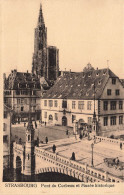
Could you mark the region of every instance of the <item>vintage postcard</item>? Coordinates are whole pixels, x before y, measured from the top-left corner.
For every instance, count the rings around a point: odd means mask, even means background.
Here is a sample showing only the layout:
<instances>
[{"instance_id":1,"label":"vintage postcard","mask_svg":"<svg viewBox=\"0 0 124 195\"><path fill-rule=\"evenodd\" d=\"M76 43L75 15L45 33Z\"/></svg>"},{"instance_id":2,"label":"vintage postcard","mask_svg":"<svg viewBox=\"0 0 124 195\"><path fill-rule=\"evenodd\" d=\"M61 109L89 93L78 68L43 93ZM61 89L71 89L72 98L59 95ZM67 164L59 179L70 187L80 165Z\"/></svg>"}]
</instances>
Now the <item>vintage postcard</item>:
<instances>
[{"instance_id":1,"label":"vintage postcard","mask_svg":"<svg viewBox=\"0 0 124 195\"><path fill-rule=\"evenodd\" d=\"M118 0L25 0L0 0L1 42L1 59L2 87L1 100L3 109L1 112L2 116L1 139L1 171L0 194L57 194L113 194L120 195L124 193L124 188L123 184L124 180L124 0Z\"/></svg>"}]
</instances>

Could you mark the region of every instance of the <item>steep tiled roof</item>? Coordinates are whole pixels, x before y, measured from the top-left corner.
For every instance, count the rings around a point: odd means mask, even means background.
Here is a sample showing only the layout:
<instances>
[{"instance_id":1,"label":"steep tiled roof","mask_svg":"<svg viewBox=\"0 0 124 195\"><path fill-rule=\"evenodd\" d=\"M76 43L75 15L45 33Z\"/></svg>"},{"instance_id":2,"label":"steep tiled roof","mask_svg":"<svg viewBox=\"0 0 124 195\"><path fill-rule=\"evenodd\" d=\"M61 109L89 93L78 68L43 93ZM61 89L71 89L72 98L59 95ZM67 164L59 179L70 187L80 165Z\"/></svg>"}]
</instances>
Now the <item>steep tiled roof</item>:
<instances>
[{"instance_id":1,"label":"steep tiled roof","mask_svg":"<svg viewBox=\"0 0 124 195\"><path fill-rule=\"evenodd\" d=\"M94 97L94 82L95 84L95 90L96 94L95 95L97 100L100 96L101 95L106 83L107 83L109 77L118 77L109 69L100 69L98 70L92 70L85 72L75 73L69 72L71 73L66 73L62 76L59 77L52 88L49 90L47 92L43 97L44 98L51 98L55 99L59 98L61 99L65 98L70 99L93 99Z\"/></svg>"},{"instance_id":2,"label":"steep tiled roof","mask_svg":"<svg viewBox=\"0 0 124 195\"><path fill-rule=\"evenodd\" d=\"M26 84L27 86L27 87L31 88L35 88L33 87L40 89L40 82L37 76L35 75L33 75L30 73L17 72L15 69L14 71L12 71L6 80L5 89L16 89L18 88L18 84L19 84L19 88L26 88Z\"/></svg>"}]
</instances>

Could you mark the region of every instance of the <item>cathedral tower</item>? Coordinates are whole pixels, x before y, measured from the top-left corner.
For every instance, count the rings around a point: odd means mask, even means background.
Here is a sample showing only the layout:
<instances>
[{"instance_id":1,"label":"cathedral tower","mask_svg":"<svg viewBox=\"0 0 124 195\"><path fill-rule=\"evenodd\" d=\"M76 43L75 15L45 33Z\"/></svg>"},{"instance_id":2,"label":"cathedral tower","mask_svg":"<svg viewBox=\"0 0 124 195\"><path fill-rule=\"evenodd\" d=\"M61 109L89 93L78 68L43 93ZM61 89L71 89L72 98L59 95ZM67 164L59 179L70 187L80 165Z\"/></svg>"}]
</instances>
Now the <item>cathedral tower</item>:
<instances>
[{"instance_id":1,"label":"cathedral tower","mask_svg":"<svg viewBox=\"0 0 124 195\"><path fill-rule=\"evenodd\" d=\"M35 29L34 46L34 50L32 66L32 73L38 75L39 77L43 77L46 78L47 66L47 28L45 26L42 10L42 6L40 4L40 9L39 14L37 27Z\"/></svg>"}]
</instances>

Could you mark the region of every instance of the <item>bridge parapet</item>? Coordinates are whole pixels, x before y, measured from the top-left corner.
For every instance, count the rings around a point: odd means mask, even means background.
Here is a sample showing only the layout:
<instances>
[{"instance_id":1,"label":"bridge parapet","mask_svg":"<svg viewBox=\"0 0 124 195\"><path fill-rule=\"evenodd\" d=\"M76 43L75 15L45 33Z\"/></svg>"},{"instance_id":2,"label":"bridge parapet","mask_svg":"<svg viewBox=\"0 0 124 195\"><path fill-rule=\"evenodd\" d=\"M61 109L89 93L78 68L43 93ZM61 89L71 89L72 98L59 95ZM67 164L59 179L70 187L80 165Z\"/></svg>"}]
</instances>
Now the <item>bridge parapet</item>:
<instances>
[{"instance_id":1,"label":"bridge parapet","mask_svg":"<svg viewBox=\"0 0 124 195\"><path fill-rule=\"evenodd\" d=\"M48 161L52 164L54 164L54 167L50 166L51 170L55 169L55 172L61 172L66 174L77 178L81 180L82 181L89 182L87 181L94 182L122 182L123 180L108 173L101 170L99 170L86 164L80 163L66 158L66 157L56 154L58 153L53 153L49 151L44 150L43 148L35 147L35 155L39 156L40 157L44 160ZM41 168L41 170L44 170L42 167ZM37 173L38 169L37 171L36 169L36 175Z\"/></svg>"},{"instance_id":2,"label":"bridge parapet","mask_svg":"<svg viewBox=\"0 0 124 195\"><path fill-rule=\"evenodd\" d=\"M121 142L124 146L124 141L122 140L114 139L105 137L97 136L96 137L96 141L98 141L108 143L119 145L120 145Z\"/></svg>"}]
</instances>

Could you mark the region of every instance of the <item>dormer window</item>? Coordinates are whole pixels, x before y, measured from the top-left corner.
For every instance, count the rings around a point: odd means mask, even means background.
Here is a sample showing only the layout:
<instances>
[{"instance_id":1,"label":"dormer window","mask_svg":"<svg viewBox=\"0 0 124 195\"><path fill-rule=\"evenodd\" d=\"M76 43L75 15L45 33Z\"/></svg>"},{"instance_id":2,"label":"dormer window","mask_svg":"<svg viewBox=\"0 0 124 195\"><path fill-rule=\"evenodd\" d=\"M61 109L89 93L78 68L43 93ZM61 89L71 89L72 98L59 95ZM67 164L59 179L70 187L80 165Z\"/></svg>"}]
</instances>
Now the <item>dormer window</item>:
<instances>
[{"instance_id":1,"label":"dormer window","mask_svg":"<svg viewBox=\"0 0 124 195\"><path fill-rule=\"evenodd\" d=\"M112 78L112 84L115 85L116 83L116 78Z\"/></svg>"},{"instance_id":2,"label":"dormer window","mask_svg":"<svg viewBox=\"0 0 124 195\"><path fill-rule=\"evenodd\" d=\"M99 76L99 73L96 73L96 76Z\"/></svg>"},{"instance_id":3,"label":"dormer window","mask_svg":"<svg viewBox=\"0 0 124 195\"><path fill-rule=\"evenodd\" d=\"M98 84L101 85L101 81L99 81Z\"/></svg>"},{"instance_id":4,"label":"dormer window","mask_svg":"<svg viewBox=\"0 0 124 195\"><path fill-rule=\"evenodd\" d=\"M88 77L91 77L91 74L89 74Z\"/></svg>"}]
</instances>

